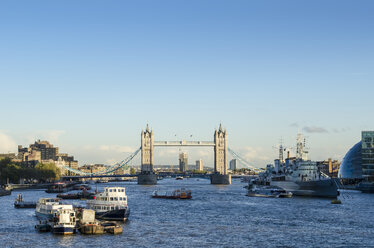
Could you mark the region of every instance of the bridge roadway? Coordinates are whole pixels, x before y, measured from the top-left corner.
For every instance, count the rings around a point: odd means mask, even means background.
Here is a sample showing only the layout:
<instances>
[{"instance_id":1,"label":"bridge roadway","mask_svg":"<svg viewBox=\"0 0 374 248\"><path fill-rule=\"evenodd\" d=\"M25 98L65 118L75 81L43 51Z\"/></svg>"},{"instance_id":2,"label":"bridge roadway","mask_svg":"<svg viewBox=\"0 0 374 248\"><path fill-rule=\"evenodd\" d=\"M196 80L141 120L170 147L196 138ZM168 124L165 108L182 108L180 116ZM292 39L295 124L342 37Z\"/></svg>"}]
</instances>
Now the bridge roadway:
<instances>
[{"instance_id":1,"label":"bridge roadway","mask_svg":"<svg viewBox=\"0 0 374 248\"><path fill-rule=\"evenodd\" d=\"M86 175L82 176L62 176L61 179L66 180L74 179L91 178L112 178L131 177L136 177L139 175L137 174L134 175L130 174L123 174L121 175L96 175L90 176ZM160 177L167 177L165 176L177 177L181 176L182 177L187 177L185 176L196 178L210 178L211 173L201 174L193 174L195 173L190 174L176 173L163 172L159 172L157 175ZM253 176L247 175L234 175L233 173L232 178L244 178L251 177Z\"/></svg>"},{"instance_id":2,"label":"bridge roadway","mask_svg":"<svg viewBox=\"0 0 374 248\"><path fill-rule=\"evenodd\" d=\"M66 180L73 179L92 178L112 178L131 177L136 177L139 175L137 174L134 175L130 174L122 174L120 175L91 175L93 176L87 175L67 176L62 176L61 179ZM161 172L156 174L160 177L164 177L168 176L175 177L181 176L183 177L187 176L192 177L209 178L210 176L210 174L191 174L175 173Z\"/></svg>"},{"instance_id":3,"label":"bridge roadway","mask_svg":"<svg viewBox=\"0 0 374 248\"><path fill-rule=\"evenodd\" d=\"M182 140L184 141L154 141L153 146L215 146L215 143L210 141L186 141Z\"/></svg>"}]
</instances>

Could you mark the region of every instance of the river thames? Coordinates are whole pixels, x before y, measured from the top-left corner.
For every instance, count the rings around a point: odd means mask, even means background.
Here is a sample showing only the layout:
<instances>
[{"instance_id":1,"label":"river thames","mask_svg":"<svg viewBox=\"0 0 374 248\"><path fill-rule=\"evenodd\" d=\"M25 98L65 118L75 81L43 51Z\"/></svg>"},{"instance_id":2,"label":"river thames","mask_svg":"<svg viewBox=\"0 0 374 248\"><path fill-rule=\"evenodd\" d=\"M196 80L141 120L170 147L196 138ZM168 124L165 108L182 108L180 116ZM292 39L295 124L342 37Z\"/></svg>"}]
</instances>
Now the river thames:
<instances>
[{"instance_id":1,"label":"river thames","mask_svg":"<svg viewBox=\"0 0 374 248\"><path fill-rule=\"evenodd\" d=\"M192 178L183 180L168 179L160 180L156 186L141 186L133 182L117 182L102 184L97 184L99 192L106 186L122 186L126 187L128 202L131 212L129 219L123 226L123 234L115 235L84 236L78 233L70 236L59 236L48 233L39 233L35 231L34 227L37 222L34 209L15 209L13 203L17 193L22 193L25 200L36 200L42 197L54 197L56 194L48 194L41 190L14 191L11 196L0 197L0 241L1 247L304 247L374 247L374 194L363 194L357 191L343 191L341 197L342 205L332 205L328 199L294 197L281 199L273 198L258 198L245 196L246 190L243 188L246 184L234 179L232 185L224 186L211 185L209 180ZM154 189L171 190L182 187L191 189L193 200L178 200L156 199L150 198Z\"/></svg>"}]
</instances>

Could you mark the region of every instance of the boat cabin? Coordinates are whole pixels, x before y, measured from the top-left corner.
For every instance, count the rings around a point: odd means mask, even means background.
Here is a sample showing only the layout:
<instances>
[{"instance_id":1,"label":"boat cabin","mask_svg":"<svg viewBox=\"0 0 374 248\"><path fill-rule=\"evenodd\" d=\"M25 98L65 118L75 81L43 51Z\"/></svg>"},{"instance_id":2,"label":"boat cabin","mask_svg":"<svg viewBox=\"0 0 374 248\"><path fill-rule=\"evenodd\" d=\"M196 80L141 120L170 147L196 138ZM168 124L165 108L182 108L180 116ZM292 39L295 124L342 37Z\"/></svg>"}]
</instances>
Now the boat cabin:
<instances>
[{"instance_id":1,"label":"boat cabin","mask_svg":"<svg viewBox=\"0 0 374 248\"><path fill-rule=\"evenodd\" d=\"M127 197L125 192L125 188L121 187L106 187L104 190L104 192L97 194L95 200L98 201L113 202L126 203L127 205Z\"/></svg>"}]
</instances>

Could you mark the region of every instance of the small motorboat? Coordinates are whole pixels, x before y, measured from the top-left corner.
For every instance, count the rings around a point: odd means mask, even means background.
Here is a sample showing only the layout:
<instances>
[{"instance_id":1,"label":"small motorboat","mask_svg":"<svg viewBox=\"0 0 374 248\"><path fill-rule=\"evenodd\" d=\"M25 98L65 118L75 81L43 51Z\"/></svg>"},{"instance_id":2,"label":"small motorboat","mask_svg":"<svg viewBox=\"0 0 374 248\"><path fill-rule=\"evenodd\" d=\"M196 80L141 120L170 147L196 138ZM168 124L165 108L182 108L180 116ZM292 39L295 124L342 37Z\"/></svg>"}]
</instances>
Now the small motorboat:
<instances>
[{"instance_id":1,"label":"small motorboat","mask_svg":"<svg viewBox=\"0 0 374 248\"><path fill-rule=\"evenodd\" d=\"M273 186L263 186L261 187L257 186L249 185L247 195L246 193L247 196L256 197L276 198L288 198L292 197L293 194L281 188Z\"/></svg>"},{"instance_id":2,"label":"small motorboat","mask_svg":"<svg viewBox=\"0 0 374 248\"><path fill-rule=\"evenodd\" d=\"M179 189L178 189L171 192L163 191L157 191L157 190L152 193L152 198L156 198L173 199L192 199L191 190L187 190L183 188Z\"/></svg>"},{"instance_id":3,"label":"small motorboat","mask_svg":"<svg viewBox=\"0 0 374 248\"><path fill-rule=\"evenodd\" d=\"M185 179L181 176L179 176L175 178L177 179L175 180L181 180Z\"/></svg>"},{"instance_id":4,"label":"small motorboat","mask_svg":"<svg viewBox=\"0 0 374 248\"><path fill-rule=\"evenodd\" d=\"M15 198L14 207L17 208L36 208L36 204L37 204L36 202L28 201L24 201L22 195L23 194L18 194L16 200Z\"/></svg>"}]
</instances>

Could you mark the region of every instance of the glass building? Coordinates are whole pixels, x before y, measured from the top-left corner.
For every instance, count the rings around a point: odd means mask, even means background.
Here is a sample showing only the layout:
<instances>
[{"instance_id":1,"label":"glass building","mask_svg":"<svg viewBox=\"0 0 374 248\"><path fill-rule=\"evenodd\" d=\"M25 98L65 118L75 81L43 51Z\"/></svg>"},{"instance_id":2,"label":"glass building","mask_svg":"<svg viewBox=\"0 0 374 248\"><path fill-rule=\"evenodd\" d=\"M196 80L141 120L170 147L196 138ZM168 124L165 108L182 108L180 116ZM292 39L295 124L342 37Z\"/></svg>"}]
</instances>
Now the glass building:
<instances>
[{"instance_id":1,"label":"glass building","mask_svg":"<svg viewBox=\"0 0 374 248\"><path fill-rule=\"evenodd\" d=\"M362 170L363 176L364 178L369 180L370 181L374 181L374 131L362 131Z\"/></svg>"},{"instance_id":2,"label":"glass building","mask_svg":"<svg viewBox=\"0 0 374 248\"><path fill-rule=\"evenodd\" d=\"M363 172L362 167L362 142L360 141L351 148L344 157L339 169L338 176L339 178L348 179L361 179L363 175L362 172Z\"/></svg>"},{"instance_id":3,"label":"glass building","mask_svg":"<svg viewBox=\"0 0 374 248\"><path fill-rule=\"evenodd\" d=\"M374 181L374 131L362 131L362 137L361 141L356 144L348 151L343 160L340 166L339 170L338 177L345 179L366 179L370 181Z\"/></svg>"}]
</instances>

